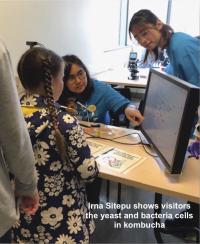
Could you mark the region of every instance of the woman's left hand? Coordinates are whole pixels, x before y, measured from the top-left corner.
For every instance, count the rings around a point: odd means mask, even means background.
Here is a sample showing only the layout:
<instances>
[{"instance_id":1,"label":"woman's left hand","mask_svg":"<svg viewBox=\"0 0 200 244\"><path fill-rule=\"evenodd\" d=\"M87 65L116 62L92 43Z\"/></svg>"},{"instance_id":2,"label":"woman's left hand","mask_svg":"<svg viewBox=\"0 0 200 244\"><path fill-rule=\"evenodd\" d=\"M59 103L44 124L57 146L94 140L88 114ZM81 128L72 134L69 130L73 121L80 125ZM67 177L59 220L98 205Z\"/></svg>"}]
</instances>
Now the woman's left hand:
<instances>
[{"instance_id":1,"label":"woman's left hand","mask_svg":"<svg viewBox=\"0 0 200 244\"><path fill-rule=\"evenodd\" d=\"M139 109L138 111L134 105L129 105L125 108L124 112L128 120L132 122L134 126L137 126L141 124L144 119L144 118L140 112Z\"/></svg>"}]
</instances>

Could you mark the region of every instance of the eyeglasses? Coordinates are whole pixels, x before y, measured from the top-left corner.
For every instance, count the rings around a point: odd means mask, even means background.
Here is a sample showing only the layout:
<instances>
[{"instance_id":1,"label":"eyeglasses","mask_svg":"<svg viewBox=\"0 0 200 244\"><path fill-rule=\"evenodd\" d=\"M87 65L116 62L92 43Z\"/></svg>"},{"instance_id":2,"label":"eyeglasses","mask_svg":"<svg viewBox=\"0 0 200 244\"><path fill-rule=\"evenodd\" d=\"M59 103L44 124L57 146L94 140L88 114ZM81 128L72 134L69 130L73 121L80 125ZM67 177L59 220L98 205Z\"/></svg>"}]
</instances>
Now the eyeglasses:
<instances>
[{"instance_id":1,"label":"eyeglasses","mask_svg":"<svg viewBox=\"0 0 200 244\"><path fill-rule=\"evenodd\" d=\"M86 72L82 69L80 70L75 74L71 75L69 75L68 82L73 83L76 79L77 78L81 80L84 80L86 77Z\"/></svg>"}]
</instances>

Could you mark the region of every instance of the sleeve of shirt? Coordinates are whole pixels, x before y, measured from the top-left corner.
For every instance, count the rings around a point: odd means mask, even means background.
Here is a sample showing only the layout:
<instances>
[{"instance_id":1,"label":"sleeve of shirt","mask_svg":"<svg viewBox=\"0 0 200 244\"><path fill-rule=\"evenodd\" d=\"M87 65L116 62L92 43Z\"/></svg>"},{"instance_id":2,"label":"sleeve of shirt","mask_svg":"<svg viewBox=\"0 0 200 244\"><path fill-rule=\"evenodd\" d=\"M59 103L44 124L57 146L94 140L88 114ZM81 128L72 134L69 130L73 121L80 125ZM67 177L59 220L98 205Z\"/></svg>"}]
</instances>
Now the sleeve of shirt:
<instances>
[{"instance_id":1,"label":"sleeve of shirt","mask_svg":"<svg viewBox=\"0 0 200 244\"><path fill-rule=\"evenodd\" d=\"M194 38L192 38L184 37L184 42L182 38L176 39L176 44L174 40L172 47L169 51L172 59L172 64L175 77L176 76L190 83L199 87L200 87L200 41L199 41Z\"/></svg>"},{"instance_id":2,"label":"sleeve of shirt","mask_svg":"<svg viewBox=\"0 0 200 244\"><path fill-rule=\"evenodd\" d=\"M0 94L0 146L3 152L6 164L10 172L15 175L16 181L16 193L23 195L32 195L36 190L37 183L36 179L35 162L29 135L25 125L25 123L20 106L18 97L9 54L4 44L0 40L0 81L1 85Z\"/></svg>"},{"instance_id":3,"label":"sleeve of shirt","mask_svg":"<svg viewBox=\"0 0 200 244\"><path fill-rule=\"evenodd\" d=\"M168 74L173 75L173 69L171 64L170 63L165 67L164 71Z\"/></svg>"},{"instance_id":4,"label":"sleeve of shirt","mask_svg":"<svg viewBox=\"0 0 200 244\"><path fill-rule=\"evenodd\" d=\"M180 62L179 68L181 72L183 75L183 79L190 83L195 85L199 87L200 87L200 51L199 54L199 58L195 56L197 55L195 54L191 52L192 53L189 53L183 57L182 58L182 62Z\"/></svg>"},{"instance_id":5,"label":"sleeve of shirt","mask_svg":"<svg viewBox=\"0 0 200 244\"><path fill-rule=\"evenodd\" d=\"M107 106L107 109L112 112L116 113L117 112L123 111L123 109L131 102L128 99L123 96L109 85L105 84L104 91L104 95L103 97L105 106Z\"/></svg>"}]
</instances>

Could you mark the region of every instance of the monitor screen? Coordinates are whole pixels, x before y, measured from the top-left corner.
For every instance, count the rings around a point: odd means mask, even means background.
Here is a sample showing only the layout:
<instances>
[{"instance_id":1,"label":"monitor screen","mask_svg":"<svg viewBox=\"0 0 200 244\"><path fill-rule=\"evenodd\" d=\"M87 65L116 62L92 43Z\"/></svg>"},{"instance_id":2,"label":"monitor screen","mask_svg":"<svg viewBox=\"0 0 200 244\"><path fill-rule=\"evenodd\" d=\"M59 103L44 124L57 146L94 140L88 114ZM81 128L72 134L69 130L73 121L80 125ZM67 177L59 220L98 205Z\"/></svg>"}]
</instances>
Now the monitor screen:
<instances>
[{"instance_id":1,"label":"monitor screen","mask_svg":"<svg viewBox=\"0 0 200 244\"><path fill-rule=\"evenodd\" d=\"M195 113L198 106L198 99L199 89L189 83L167 74L151 69L149 75L147 88L146 90L143 108L143 114L145 119L141 126L141 130L149 142L149 143L153 145L155 150L171 173L175 173L177 174L181 172L190 135L191 130L194 123Z\"/></svg>"}]
</instances>

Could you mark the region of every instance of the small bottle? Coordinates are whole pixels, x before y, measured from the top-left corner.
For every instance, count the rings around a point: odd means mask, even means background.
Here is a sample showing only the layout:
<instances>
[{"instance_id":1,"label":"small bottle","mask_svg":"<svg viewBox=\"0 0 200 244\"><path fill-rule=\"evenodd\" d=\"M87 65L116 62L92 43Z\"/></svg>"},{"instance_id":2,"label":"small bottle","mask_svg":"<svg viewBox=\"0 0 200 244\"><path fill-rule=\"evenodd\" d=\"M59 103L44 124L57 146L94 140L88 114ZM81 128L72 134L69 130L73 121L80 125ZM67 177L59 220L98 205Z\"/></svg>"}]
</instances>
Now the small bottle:
<instances>
[{"instance_id":1,"label":"small bottle","mask_svg":"<svg viewBox=\"0 0 200 244\"><path fill-rule=\"evenodd\" d=\"M93 136L98 137L100 137L100 124L92 124L91 127L93 130L93 134L92 132Z\"/></svg>"}]
</instances>

